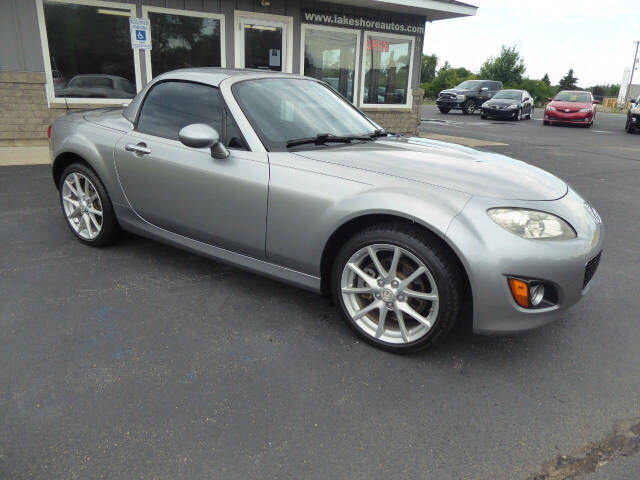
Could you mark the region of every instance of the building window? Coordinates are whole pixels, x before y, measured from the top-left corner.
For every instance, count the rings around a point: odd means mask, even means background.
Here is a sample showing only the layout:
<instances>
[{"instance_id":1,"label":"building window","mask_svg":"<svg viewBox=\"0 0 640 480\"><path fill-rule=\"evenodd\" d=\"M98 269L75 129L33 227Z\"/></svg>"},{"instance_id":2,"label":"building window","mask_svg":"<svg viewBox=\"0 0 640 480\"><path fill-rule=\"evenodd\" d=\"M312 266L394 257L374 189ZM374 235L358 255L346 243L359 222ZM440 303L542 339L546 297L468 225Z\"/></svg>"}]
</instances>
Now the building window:
<instances>
[{"instance_id":1,"label":"building window","mask_svg":"<svg viewBox=\"0 0 640 480\"><path fill-rule=\"evenodd\" d=\"M225 67L224 30L224 15L212 14L143 6L143 16L150 19L151 31L152 50L146 52L147 79L175 69L195 67Z\"/></svg>"},{"instance_id":2,"label":"building window","mask_svg":"<svg viewBox=\"0 0 640 480\"><path fill-rule=\"evenodd\" d=\"M303 55L301 69L303 74L323 81L327 83L353 103L355 103L355 94L357 82L357 71L359 47L359 32L346 29L314 26L302 24L302 37Z\"/></svg>"},{"instance_id":3,"label":"building window","mask_svg":"<svg viewBox=\"0 0 640 480\"><path fill-rule=\"evenodd\" d=\"M411 82L411 76L413 53L413 37L408 37L366 32L364 42L364 58L363 67L364 71L362 104L369 105L374 105L410 106L412 99L409 90Z\"/></svg>"},{"instance_id":4,"label":"building window","mask_svg":"<svg viewBox=\"0 0 640 480\"><path fill-rule=\"evenodd\" d=\"M134 97L140 84L138 63L132 50L130 40L129 17L135 14L135 5L109 2L57 0L40 0L38 5L42 45L45 58L45 67L48 80L47 85L49 100L66 99L70 102L78 101L107 103Z\"/></svg>"}]
</instances>

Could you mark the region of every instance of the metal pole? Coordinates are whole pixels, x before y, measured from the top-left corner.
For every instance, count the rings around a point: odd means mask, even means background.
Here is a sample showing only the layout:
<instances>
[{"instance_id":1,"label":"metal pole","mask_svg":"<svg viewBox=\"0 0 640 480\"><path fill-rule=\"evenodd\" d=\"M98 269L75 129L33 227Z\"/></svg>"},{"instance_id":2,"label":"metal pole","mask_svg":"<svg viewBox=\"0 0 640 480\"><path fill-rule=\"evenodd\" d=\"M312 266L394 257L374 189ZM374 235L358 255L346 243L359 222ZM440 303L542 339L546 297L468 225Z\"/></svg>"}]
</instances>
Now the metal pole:
<instances>
[{"instance_id":1,"label":"metal pole","mask_svg":"<svg viewBox=\"0 0 640 480\"><path fill-rule=\"evenodd\" d=\"M636 45L635 55L634 56L634 60L632 66L630 78L628 89L626 93L626 98L627 104L630 97L630 91L636 66L638 52L638 48L640 44L640 41L635 41ZM626 103L625 105L624 109L625 107L626 109Z\"/></svg>"}]
</instances>

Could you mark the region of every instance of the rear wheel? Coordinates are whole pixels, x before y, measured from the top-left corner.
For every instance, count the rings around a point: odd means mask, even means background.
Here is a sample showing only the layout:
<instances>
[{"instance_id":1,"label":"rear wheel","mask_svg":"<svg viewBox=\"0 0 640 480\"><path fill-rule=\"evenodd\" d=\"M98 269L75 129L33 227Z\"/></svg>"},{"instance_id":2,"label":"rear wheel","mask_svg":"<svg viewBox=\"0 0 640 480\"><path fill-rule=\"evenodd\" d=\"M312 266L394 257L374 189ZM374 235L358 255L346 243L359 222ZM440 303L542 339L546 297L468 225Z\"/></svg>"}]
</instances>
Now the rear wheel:
<instances>
[{"instance_id":1,"label":"rear wheel","mask_svg":"<svg viewBox=\"0 0 640 480\"><path fill-rule=\"evenodd\" d=\"M119 229L112 205L104 186L94 171L81 163L75 163L68 166L61 176L59 187L60 201L63 214L72 233L83 243L97 247L105 246L113 242L119 233Z\"/></svg>"},{"instance_id":2,"label":"rear wheel","mask_svg":"<svg viewBox=\"0 0 640 480\"><path fill-rule=\"evenodd\" d=\"M379 348L400 353L406 353L425 348L444 339L456 321L460 313L463 289L460 270L454 258L437 240L425 233L400 224L386 224L371 227L355 235L341 249L334 263L332 274L332 288L335 301L342 309L345 321L363 340Z\"/></svg>"},{"instance_id":3,"label":"rear wheel","mask_svg":"<svg viewBox=\"0 0 640 480\"><path fill-rule=\"evenodd\" d=\"M474 100L467 100L464 104L462 108L462 110L463 114L467 115L471 115L475 112L476 106L476 104Z\"/></svg>"},{"instance_id":4,"label":"rear wheel","mask_svg":"<svg viewBox=\"0 0 640 480\"><path fill-rule=\"evenodd\" d=\"M444 114L445 114L449 113L450 109L448 108L443 108L439 107L439 111Z\"/></svg>"},{"instance_id":5,"label":"rear wheel","mask_svg":"<svg viewBox=\"0 0 640 480\"><path fill-rule=\"evenodd\" d=\"M480 118L484 120L487 119L487 115L483 114L482 115L481 113Z\"/></svg>"}]
</instances>

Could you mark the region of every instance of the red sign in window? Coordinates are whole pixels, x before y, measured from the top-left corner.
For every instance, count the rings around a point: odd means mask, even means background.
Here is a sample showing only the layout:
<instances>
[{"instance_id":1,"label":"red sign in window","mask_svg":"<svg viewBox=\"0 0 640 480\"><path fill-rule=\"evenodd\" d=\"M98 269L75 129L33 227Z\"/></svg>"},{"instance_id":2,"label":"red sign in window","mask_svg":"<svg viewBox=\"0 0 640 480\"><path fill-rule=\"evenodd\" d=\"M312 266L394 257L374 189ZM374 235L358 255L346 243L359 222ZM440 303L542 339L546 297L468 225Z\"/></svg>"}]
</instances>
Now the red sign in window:
<instances>
[{"instance_id":1,"label":"red sign in window","mask_svg":"<svg viewBox=\"0 0 640 480\"><path fill-rule=\"evenodd\" d=\"M388 52L390 43L382 40L368 39L367 42L367 50L372 51Z\"/></svg>"}]
</instances>

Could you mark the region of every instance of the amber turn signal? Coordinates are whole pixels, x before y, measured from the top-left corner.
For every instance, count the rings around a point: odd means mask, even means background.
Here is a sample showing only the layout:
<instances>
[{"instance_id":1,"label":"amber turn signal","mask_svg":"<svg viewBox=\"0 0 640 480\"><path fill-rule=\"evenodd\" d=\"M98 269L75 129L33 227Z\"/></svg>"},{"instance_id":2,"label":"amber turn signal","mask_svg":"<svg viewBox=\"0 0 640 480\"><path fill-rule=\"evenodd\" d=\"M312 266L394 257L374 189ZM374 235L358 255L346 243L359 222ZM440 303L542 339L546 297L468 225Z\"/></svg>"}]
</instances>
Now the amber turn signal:
<instances>
[{"instance_id":1,"label":"amber turn signal","mask_svg":"<svg viewBox=\"0 0 640 480\"><path fill-rule=\"evenodd\" d=\"M520 306L524 308L529 308L529 289L527 283L521 280L513 278L509 278L509 285L515 301Z\"/></svg>"}]
</instances>

